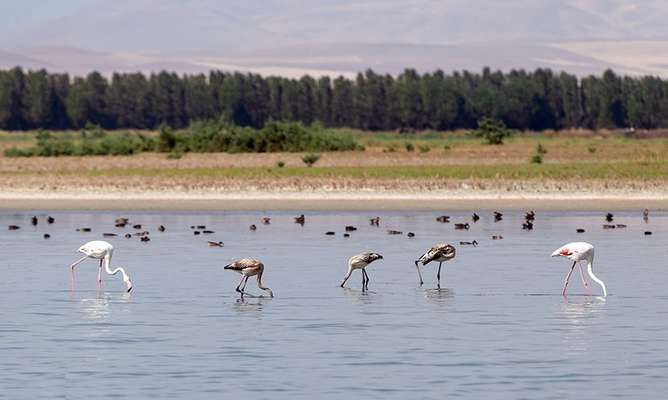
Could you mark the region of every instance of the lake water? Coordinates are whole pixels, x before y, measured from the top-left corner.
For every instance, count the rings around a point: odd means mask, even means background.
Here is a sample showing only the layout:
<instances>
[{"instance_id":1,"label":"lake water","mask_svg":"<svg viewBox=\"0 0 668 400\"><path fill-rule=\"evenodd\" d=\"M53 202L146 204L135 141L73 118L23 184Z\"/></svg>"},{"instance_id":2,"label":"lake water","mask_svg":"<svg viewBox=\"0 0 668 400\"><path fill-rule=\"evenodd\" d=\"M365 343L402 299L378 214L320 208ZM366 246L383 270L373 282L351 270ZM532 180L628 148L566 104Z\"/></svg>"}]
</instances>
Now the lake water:
<instances>
[{"instance_id":1,"label":"lake water","mask_svg":"<svg viewBox=\"0 0 668 400\"><path fill-rule=\"evenodd\" d=\"M530 398L662 398L668 389L668 271L666 267L668 214L655 212L646 224L638 211L616 213L615 223L628 224L626 229L604 230L602 212L539 212L532 232L521 230L522 213L508 213L496 224L488 212L481 212L482 219L465 232L435 221L437 214L417 212L381 213L381 228L369 226L369 213L310 213L303 227L293 222L293 213L142 213L54 212L55 224L47 225L42 211L38 227L31 226L29 213L0 213L0 254L2 258L2 284L0 308L0 399L69 398L222 398L297 399L376 398L383 399L430 398L513 399ZM69 264L80 257L75 250L85 241L102 239L102 232L127 233L137 230L114 228L114 218L125 215L151 232L150 243L121 237L108 239L116 248L112 265L125 267L136 285L132 294L125 294L120 276L103 276L103 291L96 289L97 263L89 259L78 267L76 292L69 291ZM566 259L550 258L550 253L565 242L583 240L596 245L595 272L608 284L608 298L586 296L577 274L573 276L568 299L560 296L562 281L570 265ZM274 290L276 298L240 298L234 291L240 276L221 267L239 257L257 257L266 264L264 284ZM425 285L420 289L413 261L432 245L441 242L454 243L458 257L443 265L442 290L435 290L437 263L424 268ZM361 276L357 270L343 290L338 286L345 272L347 257L365 250L377 251L386 257L368 268L371 293L361 293ZM189 226L204 224L216 234L195 236ZM452 223L469 220L470 213L450 213ZM359 227L348 239L342 236L345 224ZM479 247L459 246L460 239L480 241ZM207 247L206 240L225 241L225 248ZM248 291L259 295L254 279L249 281ZM259 223L263 215L272 216L271 226ZM389 236L386 229L402 230L405 235ZM91 227L92 233L75 232L78 227ZM6 230L9 223L22 226L18 231ZM259 227L254 233L247 228L253 222ZM161 223L168 229L162 234L156 229ZM491 235L502 235L505 239L493 241ZM336 236L325 236L324 231L336 231Z\"/></svg>"}]
</instances>

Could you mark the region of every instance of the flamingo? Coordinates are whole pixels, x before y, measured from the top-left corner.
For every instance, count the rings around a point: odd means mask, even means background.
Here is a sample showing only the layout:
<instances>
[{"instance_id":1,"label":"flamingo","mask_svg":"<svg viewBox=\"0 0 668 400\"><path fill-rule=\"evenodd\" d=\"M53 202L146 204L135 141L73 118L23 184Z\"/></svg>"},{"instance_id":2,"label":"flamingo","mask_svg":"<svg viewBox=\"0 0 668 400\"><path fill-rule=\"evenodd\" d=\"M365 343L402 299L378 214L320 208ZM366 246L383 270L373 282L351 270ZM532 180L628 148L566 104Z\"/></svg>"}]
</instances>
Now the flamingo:
<instances>
[{"instance_id":1,"label":"flamingo","mask_svg":"<svg viewBox=\"0 0 668 400\"><path fill-rule=\"evenodd\" d=\"M362 291L368 290L369 277L365 269L368 265L375 261L383 258L383 256L377 253L369 252L365 252L360 254L353 256L348 260L348 270L340 286L343 288L345 283L349 278L355 269L361 269L362 273Z\"/></svg>"},{"instance_id":2,"label":"flamingo","mask_svg":"<svg viewBox=\"0 0 668 400\"><path fill-rule=\"evenodd\" d=\"M243 258L232 262L224 267L223 269L235 271L242 275L242 279L236 289L236 291L240 293L242 297L246 292L244 291L248 280L251 276L257 276L257 287L268 292L271 298L273 297L273 293L271 289L267 287L263 287L261 279L263 274L264 268L263 263L255 259Z\"/></svg>"},{"instance_id":3,"label":"flamingo","mask_svg":"<svg viewBox=\"0 0 668 400\"><path fill-rule=\"evenodd\" d=\"M74 268L79 264L88 258L96 259L100 259L97 283L98 281L98 287L101 287L101 273L103 264L108 275L114 275L121 271L123 280L127 286L127 292L131 291L133 287L131 280L123 268L119 267L113 270L110 268L110 264L114 248L111 244L105 241L91 241L81 246L77 251L86 255L70 265L72 277L72 283L74 283Z\"/></svg>"},{"instance_id":4,"label":"flamingo","mask_svg":"<svg viewBox=\"0 0 668 400\"><path fill-rule=\"evenodd\" d=\"M573 261L573 264L566 277L564 286L562 291L562 295L565 296L570 277L576 265L577 264L580 270L580 274L582 279L583 285L588 288L581 266L578 263L581 261L586 261L589 276L602 287L604 297L607 297L607 289L605 283L596 276L593 272L594 246L589 243L583 242L575 242L571 243L568 243L554 251L551 256L554 257L565 257Z\"/></svg>"},{"instance_id":5,"label":"flamingo","mask_svg":"<svg viewBox=\"0 0 668 400\"><path fill-rule=\"evenodd\" d=\"M420 285L423 285L423 280L420 271L418 263L421 262L423 266L433 261L439 261L439 266L437 274L438 284L439 289L440 287L440 274L442 262L447 261L455 257L456 252L454 246L447 244L438 244L435 245L421 256L418 260L415 261L415 265L419 276L420 281Z\"/></svg>"}]
</instances>

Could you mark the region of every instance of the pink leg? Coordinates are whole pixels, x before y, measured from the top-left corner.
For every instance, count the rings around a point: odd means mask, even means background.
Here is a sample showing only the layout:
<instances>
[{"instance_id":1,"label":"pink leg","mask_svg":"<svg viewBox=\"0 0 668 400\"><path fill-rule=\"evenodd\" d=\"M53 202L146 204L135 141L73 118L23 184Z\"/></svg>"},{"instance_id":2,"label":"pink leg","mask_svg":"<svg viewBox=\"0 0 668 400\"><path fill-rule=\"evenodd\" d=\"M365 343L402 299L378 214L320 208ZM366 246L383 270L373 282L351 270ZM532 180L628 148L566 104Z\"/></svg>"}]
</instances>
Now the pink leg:
<instances>
[{"instance_id":1,"label":"pink leg","mask_svg":"<svg viewBox=\"0 0 668 400\"><path fill-rule=\"evenodd\" d=\"M582 267L579 263L578 266L582 282L584 287L588 293L590 296L591 294L591 289L589 286L585 276L583 272Z\"/></svg>"},{"instance_id":2,"label":"pink leg","mask_svg":"<svg viewBox=\"0 0 668 400\"><path fill-rule=\"evenodd\" d=\"M575 261L566 277L564 286L562 292L562 296L565 296L566 294L566 290L569 283L570 278L572 273L573 273L576 263Z\"/></svg>"},{"instance_id":3,"label":"pink leg","mask_svg":"<svg viewBox=\"0 0 668 400\"><path fill-rule=\"evenodd\" d=\"M84 256L70 265L71 275L70 274L71 280L70 279L71 286L71 290L74 291L75 289L75 279L74 268L79 264L88 258L88 256Z\"/></svg>"}]
</instances>

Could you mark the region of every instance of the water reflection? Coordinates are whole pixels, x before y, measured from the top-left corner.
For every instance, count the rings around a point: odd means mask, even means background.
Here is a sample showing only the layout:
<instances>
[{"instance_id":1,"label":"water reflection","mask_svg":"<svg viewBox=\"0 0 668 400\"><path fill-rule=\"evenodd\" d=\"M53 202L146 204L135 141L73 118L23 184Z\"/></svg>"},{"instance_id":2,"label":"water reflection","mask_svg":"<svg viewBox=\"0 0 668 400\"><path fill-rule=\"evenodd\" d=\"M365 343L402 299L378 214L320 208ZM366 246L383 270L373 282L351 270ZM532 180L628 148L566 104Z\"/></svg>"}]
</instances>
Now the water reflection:
<instances>
[{"instance_id":1,"label":"water reflection","mask_svg":"<svg viewBox=\"0 0 668 400\"><path fill-rule=\"evenodd\" d=\"M425 299L433 303L441 304L450 303L454 298L455 293L454 290L447 288L435 288L433 289L424 289L424 295Z\"/></svg>"},{"instance_id":2,"label":"water reflection","mask_svg":"<svg viewBox=\"0 0 668 400\"><path fill-rule=\"evenodd\" d=\"M238 298L232 304L235 311L240 312L258 312L262 311L264 303L269 299L262 296L250 296L246 295Z\"/></svg>"},{"instance_id":3,"label":"water reflection","mask_svg":"<svg viewBox=\"0 0 668 400\"><path fill-rule=\"evenodd\" d=\"M574 355L588 350L593 338L590 332L591 327L605 309L605 299L601 297L581 296L583 297L574 296L576 297L564 297L556 313L557 321L567 322L562 327L564 333L562 341L568 355Z\"/></svg>"},{"instance_id":4,"label":"water reflection","mask_svg":"<svg viewBox=\"0 0 668 400\"><path fill-rule=\"evenodd\" d=\"M110 307L110 303L109 298L99 291L96 298L84 298L79 301L81 305L81 309L85 318L89 320L104 320L108 318L111 312Z\"/></svg>"},{"instance_id":5,"label":"water reflection","mask_svg":"<svg viewBox=\"0 0 668 400\"><path fill-rule=\"evenodd\" d=\"M346 298L350 300L354 304L369 304L373 302L375 297L378 293L375 291L362 291L362 290L345 287L342 290Z\"/></svg>"}]
</instances>

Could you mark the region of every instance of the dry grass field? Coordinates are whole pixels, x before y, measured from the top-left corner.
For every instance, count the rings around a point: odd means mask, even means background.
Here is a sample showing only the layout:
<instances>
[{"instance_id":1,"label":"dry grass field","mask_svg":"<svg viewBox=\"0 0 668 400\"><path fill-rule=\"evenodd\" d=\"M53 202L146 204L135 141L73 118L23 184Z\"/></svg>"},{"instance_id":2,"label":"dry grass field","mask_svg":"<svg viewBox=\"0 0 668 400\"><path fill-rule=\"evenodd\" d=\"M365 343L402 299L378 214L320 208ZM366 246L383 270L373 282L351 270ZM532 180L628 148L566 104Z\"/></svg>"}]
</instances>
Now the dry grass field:
<instances>
[{"instance_id":1,"label":"dry grass field","mask_svg":"<svg viewBox=\"0 0 668 400\"><path fill-rule=\"evenodd\" d=\"M251 153L237 154L215 153L189 153L178 159L171 159L161 153L146 153L130 156L44 157L18 158L0 157L0 186L11 189L34 188L45 190L82 187L94 188L197 189L272 190L279 189L374 190L392 190L413 191L461 188L484 190L490 189L512 191L547 189L551 190L616 189L652 190L663 188L668 182L668 138L633 139L611 132L570 131L518 134L499 146L487 145L463 132L421 132L409 135L387 132L376 133L354 132L355 138L366 147L364 151L356 151L324 153L314 167L309 168L302 162L300 153ZM15 146L22 147L34 144L36 134L0 132L0 150ZM540 164L530 162L539 144L547 151Z\"/></svg>"}]
</instances>

